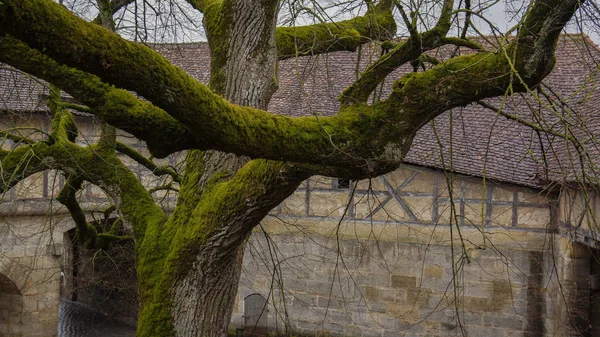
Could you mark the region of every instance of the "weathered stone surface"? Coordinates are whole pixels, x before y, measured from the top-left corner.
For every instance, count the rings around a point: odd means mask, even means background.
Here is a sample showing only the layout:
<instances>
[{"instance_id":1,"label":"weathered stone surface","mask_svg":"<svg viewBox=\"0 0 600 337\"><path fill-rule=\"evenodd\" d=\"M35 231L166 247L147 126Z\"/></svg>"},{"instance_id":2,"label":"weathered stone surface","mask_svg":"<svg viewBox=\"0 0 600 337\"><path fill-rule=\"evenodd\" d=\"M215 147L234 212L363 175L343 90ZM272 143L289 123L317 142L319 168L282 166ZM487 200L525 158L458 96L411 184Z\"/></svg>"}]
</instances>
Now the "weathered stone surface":
<instances>
[{"instance_id":1,"label":"weathered stone surface","mask_svg":"<svg viewBox=\"0 0 600 337\"><path fill-rule=\"evenodd\" d=\"M306 214L306 197L305 192L296 192L288 197L281 205L281 212L286 215L290 215L303 216Z\"/></svg>"},{"instance_id":2,"label":"weathered stone surface","mask_svg":"<svg viewBox=\"0 0 600 337\"><path fill-rule=\"evenodd\" d=\"M548 208L521 207L520 207L519 206L518 211L517 226L525 228L535 228L542 229L547 227L550 223L550 209Z\"/></svg>"},{"instance_id":3,"label":"weathered stone surface","mask_svg":"<svg viewBox=\"0 0 600 337\"><path fill-rule=\"evenodd\" d=\"M349 198L348 193L322 192L313 191L310 193L309 212L309 216L334 217L340 217L346 213L346 208L350 206L348 200Z\"/></svg>"}]
</instances>

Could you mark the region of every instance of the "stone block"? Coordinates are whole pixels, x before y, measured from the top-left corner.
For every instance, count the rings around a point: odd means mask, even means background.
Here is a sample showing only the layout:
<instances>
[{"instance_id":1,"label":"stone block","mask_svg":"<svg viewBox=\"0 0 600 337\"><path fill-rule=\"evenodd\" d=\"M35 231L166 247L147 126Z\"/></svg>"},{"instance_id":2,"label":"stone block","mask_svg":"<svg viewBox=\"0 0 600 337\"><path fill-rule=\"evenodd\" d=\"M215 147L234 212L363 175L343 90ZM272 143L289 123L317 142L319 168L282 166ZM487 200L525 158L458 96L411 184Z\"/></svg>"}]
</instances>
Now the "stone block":
<instances>
[{"instance_id":1,"label":"stone block","mask_svg":"<svg viewBox=\"0 0 600 337\"><path fill-rule=\"evenodd\" d=\"M34 257L42 253L40 252L39 251L39 247L35 246L26 246L25 249L25 256L32 257Z\"/></svg>"},{"instance_id":2,"label":"stone block","mask_svg":"<svg viewBox=\"0 0 600 337\"><path fill-rule=\"evenodd\" d=\"M38 311L39 296L35 295L33 296L24 296L23 299L23 305L22 310L25 312L34 312Z\"/></svg>"},{"instance_id":3,"label":"stone block","mask_svg":"<svg viewBox=\"0 0 600 337\"><path fill-rule=\"evenodd\" d=\"M433 293L444 293L448 291L451 291L452 287L452 281L449 277L449 279L431 277L429 278L425 278L419 282L419 286L421 291L425 292L425 291Z\"/></svg>"},{"instance_id":4,"label":"stone block","mask_svg":"<svg viewBox=\"0 0 600 337\"><path fill-rule=\"evenodd\" d=\"M465 310L471 311L474 312L483 312L488 311L490 305L489 304L489 299L487 298L482 297L464 296L463 301Z\"/></svg>"},{"instance_id":5,"label":"stone block","mask_svg":"<svg viewBox=\"0 0 600 337\"><path fill-rule=\"evenodd\" d=\"M477 297L482 298L486 298L492 295L493 290L493 286L491 282L486 282L468 281L465 283L464 294L467 296Z\"/></svg>"},{"instance_id":6,"label":"stone block","mask_svg":"<svg viewBox=\"0 0 600 337\"><path fill-rule=\"evenodd\" d=\"M523 330L524 326L523 316L509 315L511 316L505 315L484 315L483 321L485 326L490 326L499 328L503 328L515 330Z\"/></svg>"},{"instance_id":7,"label":"stone block","mask_svg":"<svg viewBox=\"0 0 600 337\"><path fill-rule=\"evenodd\" d=\"M386 273L363 273L354 276L354 281L358 285L365 285L370 286L385 287L389 285L389 275Z\"/></svg>"},{"instance_id":8,"label":"stone block","mask_svg":"<svg viewBox=\"0 0 600 337\"><path fill-rule=\"evenodd\" d=\"M468 326L467 329L469 336L475 336L496 337L506 337L506 330L504 329L486 327L474 326Z\"/></svg>"},{"instance_id":9,"label":"stone block","mask_svg":"<svg viewBox=\"0 0 600 337\"><path fill-rule=\"evenodd\" d=\"M390 302L405 303L406 301L406 290L404 289L395 289L390 291L393 292L393 298L391 297L381 298L385 302Z\"/></svg>"},{"instance_id":10,"label":"stone block","mask_svg":"<svg viewBox=\"0 0 600 337\"><path fill-rule=\"evenodd\" d=\"M412 276L394 275L393 274L390 276L391 288L408 289L415 288L416 286L416 277Z\"/></svg>"},{"instance_id":11,"label":"stone block","mask_svg":"<svg viewBox=\"0 0 600 337\"><path fill-rule=\"evenodd\" d=\"M11 252L13 257L21 257L25 256L25 247L21 245L15 245L11 247Z\"/></svg>"},{"instance_id":12,"label":"stone block","mask_svg":"<svg viewBox=\"0 0 600 337\"><path fill-rule=\"evenodd\" d=\"M352 313L347 312L344 308L336 310L336 309L329 310L327 313L327 316L330 321L333 322L346 325L352 323L351 314Z\"/></svg>"},{"instance_id":13,"label":"stone block","mask_svg":"<svg viewBox=\"0 0 600 337\"><path fill-rule=\"evenodd\" d=\"M379 314L376 320L379 327L383 328L387 331L394 331L399 332L397 331L404 327L404 325L399 319L394 317L390 317L387 315Z\"/></svg>"},{"instance_id":14,"label":"stone block","mask_svg":"<svg viewBox=\"0 0 600 337\"><path fill-rule=\"evenodd\" d=\"M379 290L378 288L371 286L366 286L364 290L364 295L367 300L372 301L376 301L380 299Z\"/></svg>"},{"instance_id":15,"label":"stone block","mask_svg":"<svg viewBox=\"0 0 600 337\"><path fill-rule=\"evenodd\" d=\"M357 325L362 326L368 327L371 326L376 326L377 322L376 320L376 316L372 313L368 312L353 312L351 313L352 317L352 322Z\"/></svg>"},{"instance_id":16,"label":"stone block","mask_svg":"<svg viewBox=\"0 0 600 337\"><path fill-rule=\"evenodd\" d=\"M367 300L366 303L366 312L373 314L376 313L382 314L386 314L388 309L387 307L388 303L387 302L371 301Z\"/></svg>"},{"instance_id":17,"label":"stone block","mask_svg":"<svg viewBox=\"0 0 600 337\"><path fill-rule=\"evenodd\" d=\"M23 316L24 314L20 311L10 311L9 314L9 322L12 324L19 324L23 323Z\"/></svg>"},{"instance_id":18,"label":"stone block","mask_svg":"<svg viewBox=\"0 0 600 337\"><path fill-rule=\"evenodd\" d=\"M417 323L420 319L420 308L418 305L408 304L401 304L387 303L387 309L386 314L391 317L393 317L405 322L412 323Z\"/></svg>"},{"instance_id":19,"label":"stone block","mask_svg":"<svg viewBox=\"0 0 600 337\"><path fill-rule=\"evenodd\" d=\"M26 332L26 335L31 335L27 333L28 330L31 331L28 326L26 326L19 324L10 324L9 327L9 332L11 336L23 336Z\"/></svg>"},{"instance_id":20,"label":"stone block","mask_svg":"<svg viewBox=\"0 0 600 337\"><path fill-rule=\"evenodd\" d=\"M405 303L416 306L416 305L423 306L423 307L427 306L430 301L431 296L435 293L430 289L421 287L416 289L413 291L407 291L406 299ZM450 281L445 281L448 282Z\"/></svg>"},{"instance_id":21,"label":"stone block","mask_svg":"<svg viewBox=\"0 0 600 337\"><path fill-rule=\"evenodd\" d=\"M383 330L377 329L372 329L362 326L356 324L354 325L346 325L344 328L344 336L361 337L382 337L384 332Z\"/></svg>"},{"instance_id":22,"label":"stone block","mask_svg":"<svg viewBox=\"0 0 600 337\"><path fill-rule=\"evenodd\" d=\"M392 302L396 300L397 294L399 292L398 290L383 288L378 288L379 295L379 299L382 301ZM401 289L400 292L402 292Z\"/></svg>"},{"instance_id":23,"label":"stone block","mask_svg":"<svg viewBox=\"0 0 600 337\"><path fill-rule=\"evenodd\" d=\"M306 284L306 280L299 280L292 279L288 280L284 280L283 283L283 287L288 290L290 291L297 292L306 292L307 289Z\"/></svg>"},{"instance_id":24,"label":"stone block","mask_svg":"<svg viewBox=\"0 0 600 337\"><path fill-rule=\"evenodd\" d=\"M24 312L26 313L22 313L21 317L22 323L23 324L28 326L34 323L39 321L38 312Z\"/></svg>"},{"instance_id":25,"label":"stone block","mask_svg":"<svg viewBox=\"0 0 600 337\"><path fill-rule=\"evenodd\" d=\"M332 282L310 281L306 281L307 290L309 290L310 294L320 296L330 296L332 293L334 286L333 288Z\"/></svg>"},{"instance_id":26,"label":"stone block","mask_svg":"<svg viewBox=\"0 0 600 337\"><path fill-rule=\"evenodd\" d=\"M428 265L423 268L423 278L442 278L444 275L444 268L439 266L429 265Z\"/></svg>"},{"instance_id":27,"label":"stone block","mask_svg":"<svg viewBox=\"0 0 600 337\"><path fill-rule=\"evenodd\" d=\"M11 295L9 309L11 313L16 312L21 312L23 308L23 297L19 295Z\"/></svg>"},{"instance_id":28,"label":"stone block","mask_svg":"<svg viewBox=\"0 0 600 337\"><path fill-rule=\"evenodd\" d=\"M38 310L43 311L41 310L49 309L52 311L54 311L54 309L58 308L59 304L59 300L58 299L54 300L44 299L45 300L40 300L38 303Z\"/></svg>"},{"instance_id":29,"label":"stone block","mask_svg":"<svg viewBox=\"0 0 600 337\"><path fill-rule=\"evenodd\" d=\"M322 336L333 336L338 334L342 334L344 330L344 325L342 324L335 323L329 322L325 322L327 323L323 323L321 327L324 331L323 330L324 335Z\"/></svg>"},{"instance_id":30,"label":"stone block","mask_svg":"<svg viewBox=\"0 0 600 337\"><path fill-rule=\"evenodd\" d=\"M318 296L316 299L316 307L323 308L331 309L335 310L339 310L343 309L342 302L344 301L342 301L337 298L333 296Z\"/></svg>"},{"instance_id":31,"label":"stone block","mask_svg":"<svg viewBox=\"0 0 600 337\"><path fill-rule=\"evenodd\" d=\"M432 334L434 336L438 336L440 332L441 326L441 322L437 321L425 320L427 321L423 322L423 326L424 332L428 334Z\"/></svg>"}]
</instances>

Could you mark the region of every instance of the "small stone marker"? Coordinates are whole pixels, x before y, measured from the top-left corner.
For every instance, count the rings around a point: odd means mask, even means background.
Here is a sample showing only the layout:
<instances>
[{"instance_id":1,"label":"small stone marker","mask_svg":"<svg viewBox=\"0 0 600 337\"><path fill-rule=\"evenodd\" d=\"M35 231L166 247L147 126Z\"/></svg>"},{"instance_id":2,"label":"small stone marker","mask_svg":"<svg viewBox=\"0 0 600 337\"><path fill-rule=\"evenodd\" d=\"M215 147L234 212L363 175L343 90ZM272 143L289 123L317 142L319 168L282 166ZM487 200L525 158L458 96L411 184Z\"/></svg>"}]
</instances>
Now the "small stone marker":
<instances>
[{"instance_id":1,"label":"small stone marker","mask_svg":"<svg viewBox=\"0 0 600 337\"><path fill-rule=\"evenodd\" d=\"M268 308L267 301L261 294L255 293L247 296L244 300L244 314L243 318L244 322L243 327L244 331L243 335L246 337L253 336L267 336L268 316Z\"/></svg>"}]
</instances>

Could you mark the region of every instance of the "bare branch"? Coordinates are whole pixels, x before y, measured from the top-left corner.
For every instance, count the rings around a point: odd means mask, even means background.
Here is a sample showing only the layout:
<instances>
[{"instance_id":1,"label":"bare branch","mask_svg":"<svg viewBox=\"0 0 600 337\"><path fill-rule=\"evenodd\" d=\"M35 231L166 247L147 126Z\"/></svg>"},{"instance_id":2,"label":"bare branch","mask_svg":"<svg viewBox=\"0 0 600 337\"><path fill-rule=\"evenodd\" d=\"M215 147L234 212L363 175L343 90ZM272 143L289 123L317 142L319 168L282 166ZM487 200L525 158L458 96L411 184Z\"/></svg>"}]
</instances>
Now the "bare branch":
<instances>
[{"instance_id":1,"label":"bare branch","mask_svg":"<svg viewBox=\"0 0 600 337\"><path fill-rule=\"evenodd\" d=\"M11 140L17 144L33 144L37 141L35 141L29 138L12 133L11 131L18 130L16 129L12 129L10 130L0 130L0 136L6 139L10 139ZM42 130L37 130L40 131Z\"/></svg>"},{"instance_id":2,"label":"bare branch","mask_svg":"<svg viewBox=\"0 0 600 337\"><path fill-rule=\"evenodd\" d=\"M109 243L113 241L131 240L131 236L120 236L115 233L118 227L114 226L115 232L112 227L110 232L103 232L99 233L95 226L88 222L84 213L76 199L76 194L81 188L83 181L81 176L68 175L65 185L56 198L66 207L74 221L76 226L76 233L78 241L83 244L86 248L90 249L94 248L99 249L103 249L107 248Z\"/></svg>"},{"instance_id":3,"label":"bare branch","mask_svg":"<svg viewBox=\"0 0 600 337\"><path fill-rule=\"evenodd\" d=\"M411 32L411 37L405 42L399 44L388 53L382 56L379 60L372 64L362 73L360 78L343 92L340 98L342 105L365 103L378 84L382 82L393 70L404 64L417 59L422 53L439 47L450 42L459 42L458 39L452 40L448 40L446 36L451 24L453 0L445 0L443 4L440 16L434 28L424 33Z\"/></svg>"},{"instance_id":4,"label":"bare branch","mask_svg":"<svg viewBox=\"0 0 600 337\"><path fill-rule=\"evenodd\" d=\"M496 107L486 102L482 101L475 102L480 105L497 113L498 114L516 122L526 126L534 130L549 134L574 142L577 140L570 135L569 135L555 131L551 129L542 127L538 124L530 122L519 117L508 113L502 109Z\"/></svg>"},{"instance_id":5,"label":"bare branch","mask_svg":"<svg viewBox=\"0 0 600 337\"><path fill-rule=\"evenodd\" d=\"M218 5L222 3L222 0L186 0L191 6L202 13L205 13L207 9L209 6Z\"/></svg>"},{"instance_id":6,"label":"bare branch","mask_svg":"<svg viewBox=\"0 0 600 337\"><path fill-rule=\"evenodd\" d=\"M158 176L164 175L168 175L172 177L173 181L180 182L181 178L179 174L173 169L169 167L160 166L156 165L153 161L145 157L141 154L130 147L120 142L116 142L116 150L121 153L126 155L148 169L154 174Z\"/></svg>"}]
</instances>

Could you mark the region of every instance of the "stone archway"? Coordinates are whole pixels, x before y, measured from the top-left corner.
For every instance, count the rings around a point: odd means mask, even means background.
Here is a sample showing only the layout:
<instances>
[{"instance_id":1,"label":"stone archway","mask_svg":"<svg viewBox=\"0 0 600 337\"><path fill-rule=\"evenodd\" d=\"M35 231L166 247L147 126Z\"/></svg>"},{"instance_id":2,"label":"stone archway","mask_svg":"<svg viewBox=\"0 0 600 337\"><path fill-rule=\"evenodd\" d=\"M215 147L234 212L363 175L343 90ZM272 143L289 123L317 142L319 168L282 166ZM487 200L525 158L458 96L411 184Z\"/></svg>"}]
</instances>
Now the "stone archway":
<instances>
[{"instance_id":1,"label":"stone archway","mask_svg":"<svg viewBox=\"0 0 600 337\"><path fill-rule=\"evenodd\" d=\"M0 274L0 336L22 336L23 314L23 298L20 291L13 281L3 274Z\"/></svg>"}]
</instances>

